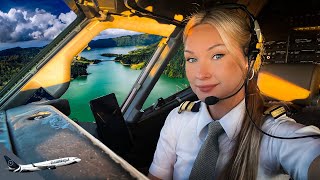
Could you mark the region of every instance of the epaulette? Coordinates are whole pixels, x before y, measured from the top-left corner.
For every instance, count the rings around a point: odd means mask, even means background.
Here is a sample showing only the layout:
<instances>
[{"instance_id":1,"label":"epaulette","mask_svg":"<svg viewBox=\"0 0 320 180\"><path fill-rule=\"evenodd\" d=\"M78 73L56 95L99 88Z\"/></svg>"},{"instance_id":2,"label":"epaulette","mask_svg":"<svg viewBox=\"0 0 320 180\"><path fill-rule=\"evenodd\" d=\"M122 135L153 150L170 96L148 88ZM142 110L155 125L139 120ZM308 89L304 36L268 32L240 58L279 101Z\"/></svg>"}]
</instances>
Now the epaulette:
<instances>
[{"instance_id":1,"label":"epaulette","mask_svg":"<svg viewBox=\"0 0 320 180\"><path fill-rule=\"evenodd\" d=\"M178 112L179 114L184 111L199 112L200 104L201 106L201 101L194 103L196 102L186 101L180 104Z\"/></svg>"},{"instance_id":2,"label":"epaulette","mask_svg":"<svg viewBox=\"0 0 320 180\"><path fill-rule=\"evenodd\" d=\"M284 114L286 114L286 110L283 106L279 105L274 105L270 107L265 111L264 112L263 114L266 115L270 115L275 119L276 119L283 115Z\"/></svg>"}]
</instances>

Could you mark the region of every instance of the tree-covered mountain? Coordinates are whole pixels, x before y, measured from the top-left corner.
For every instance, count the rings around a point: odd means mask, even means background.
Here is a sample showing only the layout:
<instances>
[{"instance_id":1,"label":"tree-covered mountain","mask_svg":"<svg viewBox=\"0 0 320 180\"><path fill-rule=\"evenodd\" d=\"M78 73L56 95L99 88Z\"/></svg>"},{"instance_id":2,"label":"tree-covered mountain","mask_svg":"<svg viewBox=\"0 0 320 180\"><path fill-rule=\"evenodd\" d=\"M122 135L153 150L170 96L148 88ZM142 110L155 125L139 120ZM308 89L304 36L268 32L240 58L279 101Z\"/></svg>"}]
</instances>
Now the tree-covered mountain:
<instances>
[{"instance_id":1,"label":"tree-covered mountain","mask_svg":"<svg viewBox=\"0 0 320 180\"><path fill-rule=\"evenodd\" d=\"M76 58L74 60L71 65L71 78L73 79L78 77L79 76L84 76L88 75L87 68L88 65L91 64L97 64L101 62L101 60L89 60L83 57L80 57L80 59Z\"/></svg>"},{"instance_id":2,"label":"tree-covered mountain","mask_svg":"<svg viewBox=\"0 0 320 180\"><path fill-rule=\"evenodd\" d=\"M131 35L114 38L106 39L93 40L87 45L92 48L105 48L110 47L129 46L143 46L153 44L160 41L161 37L161 36L152 35L148 34L141 34L137 35Z\"/></svg>"},{"instance_id":3,"label":"tree-covered mountain","mask_svg":"<svg viewBox=\"0 0 320 180\"><path fill-rule=\"evenodd\" d=\"M6 84L12 77L12 76L16 74L39 53L42 48L35 47L33 48L25 48L15 47L17 48L13 48L5 50L0 51L0 88Z\"/></svg>"},{"instance_id":4,"label":"tree-covered mountain","mask_svg":"<svg viewBox=\"0 0 320 180\"><path fill-rule=\"evenodd\" d=\"M185 62L183 46L181 45L176 53L170 61L166 68L165 69L163 73L164 74L170 77L179 78L184 78L186 77L185 72Z\"/></svg>"},{"instance_id":5,"label":"tree-covered mountain","mask_svg":"<svg viewBox=\"0 0 320 180\"><path fill-rule=\"evenodd\" d=\"M116 56L115 61L119 61L123 64L128 65L135 65L144 62L143 65L146 65L147 63L150 59L155 51L157 47L157 43L132 51L131 51L127 54L123 55L121 54L117 55L113 54L102 54L102 56ZM185 62L183 52L183 46L180 46L178 50L175 55L174 55L165 69L163 73L164 74L172 78L184 78L185 76ZM144 67L139 67L139 69Z\"/></svg>"},{"instance_id":6,"label":"tree-covered mountain","mask_svg":"<svg viewBox=\"0 0 320 180\"><path fill-rule=\"evenodd\" d=\"M26 48L16 47L14 48L8 49L0 51L0 62L8 62L23 63L31 61L29 60L31 59L37 55L43 47L38 47Z\"/></svg>"}]
</instances>

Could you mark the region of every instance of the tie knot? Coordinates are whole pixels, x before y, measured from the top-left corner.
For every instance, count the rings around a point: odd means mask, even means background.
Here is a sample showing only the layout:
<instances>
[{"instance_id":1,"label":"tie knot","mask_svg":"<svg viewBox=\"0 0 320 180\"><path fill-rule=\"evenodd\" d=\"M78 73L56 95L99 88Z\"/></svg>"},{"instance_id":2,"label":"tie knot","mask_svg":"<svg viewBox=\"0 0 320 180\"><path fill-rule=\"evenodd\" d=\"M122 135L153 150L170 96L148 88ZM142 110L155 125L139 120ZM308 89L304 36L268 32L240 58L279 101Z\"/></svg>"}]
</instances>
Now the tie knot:
<instances>
[{"instance_id":1,"label":"tie knot","mask_svg":"<svg viewBox=\"0 0 320 180\"><path fill-rule=\"evenodd\" d=\"M211 121L213 122L209 123L208 128L208 136L215 136L217 137L221 135L224 131L224 130L219 121Z\"/></svg>"}]
</instances>

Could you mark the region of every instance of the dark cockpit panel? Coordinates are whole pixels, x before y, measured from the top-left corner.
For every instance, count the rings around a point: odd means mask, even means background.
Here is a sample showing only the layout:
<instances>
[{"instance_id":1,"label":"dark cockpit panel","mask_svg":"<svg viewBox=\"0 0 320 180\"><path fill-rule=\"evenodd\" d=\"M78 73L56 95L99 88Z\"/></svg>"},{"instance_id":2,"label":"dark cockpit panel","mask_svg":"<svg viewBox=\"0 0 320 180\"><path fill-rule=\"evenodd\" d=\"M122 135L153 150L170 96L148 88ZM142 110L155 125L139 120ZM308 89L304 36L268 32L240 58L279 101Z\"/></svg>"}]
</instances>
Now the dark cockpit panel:
<instances>
[{"instance_id":1,"label":"dark cockpit panel","mask_svg":"<svg viewBox=\"0 0 320 180\"><path fill-rule=\"evenodd\" d=\"M300 1L280 1L270 0L262 10L258 17L259 22L265 38L265 63L319 63L320 51L320 1L308 0L303 3Z\"/></svg>"}]
</instances>

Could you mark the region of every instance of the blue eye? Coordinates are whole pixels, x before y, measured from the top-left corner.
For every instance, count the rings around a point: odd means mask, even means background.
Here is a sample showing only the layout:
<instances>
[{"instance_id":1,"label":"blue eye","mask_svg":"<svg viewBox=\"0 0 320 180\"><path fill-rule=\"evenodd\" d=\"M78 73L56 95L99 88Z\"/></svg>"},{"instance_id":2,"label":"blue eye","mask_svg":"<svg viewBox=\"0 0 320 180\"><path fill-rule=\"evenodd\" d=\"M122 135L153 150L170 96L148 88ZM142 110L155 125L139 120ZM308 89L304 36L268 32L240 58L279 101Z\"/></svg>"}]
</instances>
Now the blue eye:
<instances>
[{"instance_id":1,"label":"blue eye","mask_svg":"<svg viewBox=\"0 0 320 180\"><path fill-rule=\"evenodd\" d=\"M225 55L223 54L215 54L213 57L213 59L218 60L216 59L220 59Z\"/></svg>"},{"instance_id":2,"label":"blue eye","mask_svg":"<svg viewBox=\"0 0 320 180\"><path fill-rule=\"evenodd\" d=\"M193 58L189 58L188 57L187 62L192 63L197 61L197 59Z\"/></svg>"}]
</instances>

